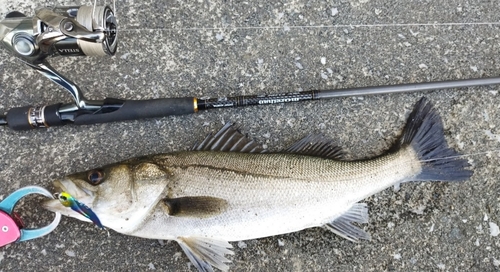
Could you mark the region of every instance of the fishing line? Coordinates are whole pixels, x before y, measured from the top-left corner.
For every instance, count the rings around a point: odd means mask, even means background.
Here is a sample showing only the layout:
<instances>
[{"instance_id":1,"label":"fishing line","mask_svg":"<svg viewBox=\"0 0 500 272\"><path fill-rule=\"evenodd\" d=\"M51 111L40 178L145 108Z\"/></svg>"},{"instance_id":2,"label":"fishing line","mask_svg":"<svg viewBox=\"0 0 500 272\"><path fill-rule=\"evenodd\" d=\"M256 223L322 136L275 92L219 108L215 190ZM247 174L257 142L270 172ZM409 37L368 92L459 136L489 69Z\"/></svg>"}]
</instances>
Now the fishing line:
<instances>
[{"instance_id":1,"label":"fishing line","mask_svg":"<svg viewBox=\"0 0 500 272\"><path fill-rule=\"evenodd\" d=\"M299 26L291 26L287 25L277 26L241 26L201 27L173 28L120 28L119 30L124 32L143 31L182 31L216 30L277 30L286 28L287 29L301 29L346 28L369 28L392 27L414 27L431 26L435 27L452 26L487 26L500 25L500 22L475 22L471 23L419 23L385 24L345 24L335 25Z\"/></svg>"},{"instance_id":2,"label":"fishing line","mask_svg":"<svg viewBox=\"0 0 500 272\"><path fill-rule=\"evenodd\" d=\"M452 159L456 159L473 156L482 155L487 155L488 153L499 152L500 152L500 149L493 149L493 150L477 152L473 153L465 154L461 154L453 156L444 157L438 158L434 158L426 160L418 160L421 162L429 162L443 160Z\"/></svg>"},{"instance_id":3,"label":"fishing line","mask_svg":"<svg viewBox=\"0 0 500 272\"><path fill-rule=\"evenodd\" d=\"M279 26L232 26L210 27L198 27L176 28L119 28L119 31L127 32L144 31L189 31L212 30L279 30L285 28L289 30L314 29L343 28L369 28L392 27L415 27L430 26L434 27L453 26L489 26L500 25L500 22L474 22L456 23L452 22L442 23L435 23L393 23L371 24L355 24L319 25L286 25L286 24ZM115 17L117 18L116 0L113 0L113 10L115 13ZM94 0L94 6L95 6L97 0Z\"/></svg>"}]
</instances>

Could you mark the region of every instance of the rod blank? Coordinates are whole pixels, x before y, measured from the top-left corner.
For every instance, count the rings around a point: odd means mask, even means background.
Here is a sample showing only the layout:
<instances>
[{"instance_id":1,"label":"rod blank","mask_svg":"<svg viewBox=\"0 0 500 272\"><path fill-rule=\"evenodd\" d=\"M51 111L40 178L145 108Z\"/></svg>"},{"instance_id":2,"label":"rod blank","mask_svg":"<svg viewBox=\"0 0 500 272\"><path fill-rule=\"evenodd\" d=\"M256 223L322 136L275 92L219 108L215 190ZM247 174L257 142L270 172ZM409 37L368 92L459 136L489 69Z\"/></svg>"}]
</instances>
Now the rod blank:
<instances>
[{"instance_id":1,"label":"rod blank","mask_svg":"<svg viewBox=\"0 0 500 272\"><path fill-rule=\"evenodd\" d=\"M403 93L424 91L455 88L462 88L475 86L479 86L500 84L500 77L493 77L491 78L468 79L462 80L444 81L432 82L418 83L394 85L353 88L318 91L316 95L317 99L322 99L343 97L382 94L399 93Z\"/></svg>"}]
</instances>

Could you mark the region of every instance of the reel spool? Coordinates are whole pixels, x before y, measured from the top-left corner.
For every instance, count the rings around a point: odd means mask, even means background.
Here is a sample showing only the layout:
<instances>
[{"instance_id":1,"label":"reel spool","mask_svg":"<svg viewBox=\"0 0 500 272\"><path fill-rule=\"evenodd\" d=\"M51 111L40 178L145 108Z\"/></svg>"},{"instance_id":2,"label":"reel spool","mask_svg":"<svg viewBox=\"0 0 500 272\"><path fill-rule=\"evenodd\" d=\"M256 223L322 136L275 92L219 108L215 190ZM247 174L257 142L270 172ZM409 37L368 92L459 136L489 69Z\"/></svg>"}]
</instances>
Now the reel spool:
<instances>
[{"instance_id":1,"label":"reel spool","mask_svg":"<svg viewBox=\"0 0 500 272\"><path fill-rule=\"evenodd\" d=\"M48 18L49 12L46 8L36 12L36 16L42 23L48 25L39 25L43 33L40 36L39 40L44 40L46 35L49 40L53 39L53 32L59 30L62 35L66 36L63 40L53 42L54 49L52 54L67 56L75 55L94 56L99 56L114 55L117 48L117 22L113 12L109 6L77 6L73 7L56 7L51 11L59 16L60 20L55 26L43 18ZM52 29L47 34L47 27Z\"/></svg>"},{"instance_id":2,"label":"reel spool","mask_svg":"<svg viewBox=\"0 0 500 272\"><path fill-rule=\"evenodd\" d=\"M81 39L77 39L77 43L85 55L90 56L97 56L114 55L117 48L117 23L113 11L107 6L96 6L95 8L90 6L81 6L78 10L76 17L76 21L86 28L87 30L92 32L97 29L102 29L105 34L105 38L101 43L91 42Z\"/></svg>"}]
</instances>

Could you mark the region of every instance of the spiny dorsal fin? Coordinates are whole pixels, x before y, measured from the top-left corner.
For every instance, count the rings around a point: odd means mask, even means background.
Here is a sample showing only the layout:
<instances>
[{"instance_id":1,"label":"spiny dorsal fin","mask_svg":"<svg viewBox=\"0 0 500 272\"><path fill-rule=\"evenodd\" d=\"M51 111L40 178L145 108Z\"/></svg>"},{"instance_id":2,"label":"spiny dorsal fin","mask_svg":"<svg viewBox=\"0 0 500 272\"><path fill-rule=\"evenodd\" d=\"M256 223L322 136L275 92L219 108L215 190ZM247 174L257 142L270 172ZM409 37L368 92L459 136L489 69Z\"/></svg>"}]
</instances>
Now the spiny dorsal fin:
<instances>
[{"instance_id":1,"label":"spiny dorsal fin","mask_svg":"<svg viewBox=\"0 0 500 272\"><path fill-rule=\"evenodd\" d=\"M193 265L200 271L213 271L212 265L213 266L223 271L228 271L229 267L226 263L232 262L223 256L227 254L233 255L235 253L229 249L233 246L226 241L218 240L202 237L180 237L175 241L177 241Z\"/></svg>"},{"instance_id":2,"label":"spiny dorsal fin","mask_svg":"<svg viewBox=\"0 0 500 272\"><path fill-rule=\"evenodd\" d=\"M179 217L187 217L206 218L211 217L217 215L221 213L226 209L228 204L226 200L219 198L207 196L195 196L193 197L165 198L162 200L165 205L166 210L169 215Z\"/></svg>"},{"instance_id":3,"label":"spiny dorsal fin","mask_svg":"<svg viewBox=\"0 0 500 272\"><path fill-rule=\"evenodd\" d=\"M325 136L320 134L309 135L298 141L285 150L285 152L290 153L305 155L313 156L331 159L341 159L343 155L341 148L335 145L333 141Z\"/></svg>"},{"instance_id":4,"label":"spiny dorsal fin","mask_svg":"<svg viewBox=\"0 0 500 272\"><path fill-rule=\"evenodd\" d=\"M194 146L191 150L200 151L221 151L232 152L255 153L264 153L265 151L263 148L252 140L250 140L244 135L235 128L233 123L229 122L214 135L210 134L200 143Z\"/></svg>"}]
</instances>

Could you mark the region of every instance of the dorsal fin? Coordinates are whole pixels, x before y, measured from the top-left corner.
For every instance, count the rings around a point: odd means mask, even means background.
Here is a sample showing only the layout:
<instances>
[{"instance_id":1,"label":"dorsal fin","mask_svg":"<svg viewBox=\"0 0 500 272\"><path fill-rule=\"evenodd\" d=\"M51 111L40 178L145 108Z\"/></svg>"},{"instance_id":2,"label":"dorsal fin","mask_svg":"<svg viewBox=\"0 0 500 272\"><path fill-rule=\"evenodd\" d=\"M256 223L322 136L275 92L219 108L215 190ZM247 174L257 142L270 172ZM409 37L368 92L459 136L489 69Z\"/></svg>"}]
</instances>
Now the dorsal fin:
<instances>
[{"instance_id":1,"label":"dorsal fin","mask_svg":"<svg viewBox=\"0 0 500 272\"><path fill-rule=\"evenodd\" d=\"M331 159L340 159L343 157L343 153L340 147L339 147L329 138L323 135L319 134L312 134L307 136L296 142L284 151L290 153L305 155L313 156Z\"/></svg>"},{"instance_id":2,"label":"dorsal fin","mask_svg":"<svg viewBox=\"0 0 500 272\"><path fill-rule=\"evenodd\" d=\"M249 139L235 128L234 124L228 121L214 136L211 132L200 144L195 144L192 149L196 151L221 151L232 152L255 153L264 153L265 151L260 145Z\"/></svg>"}]
</instances>

